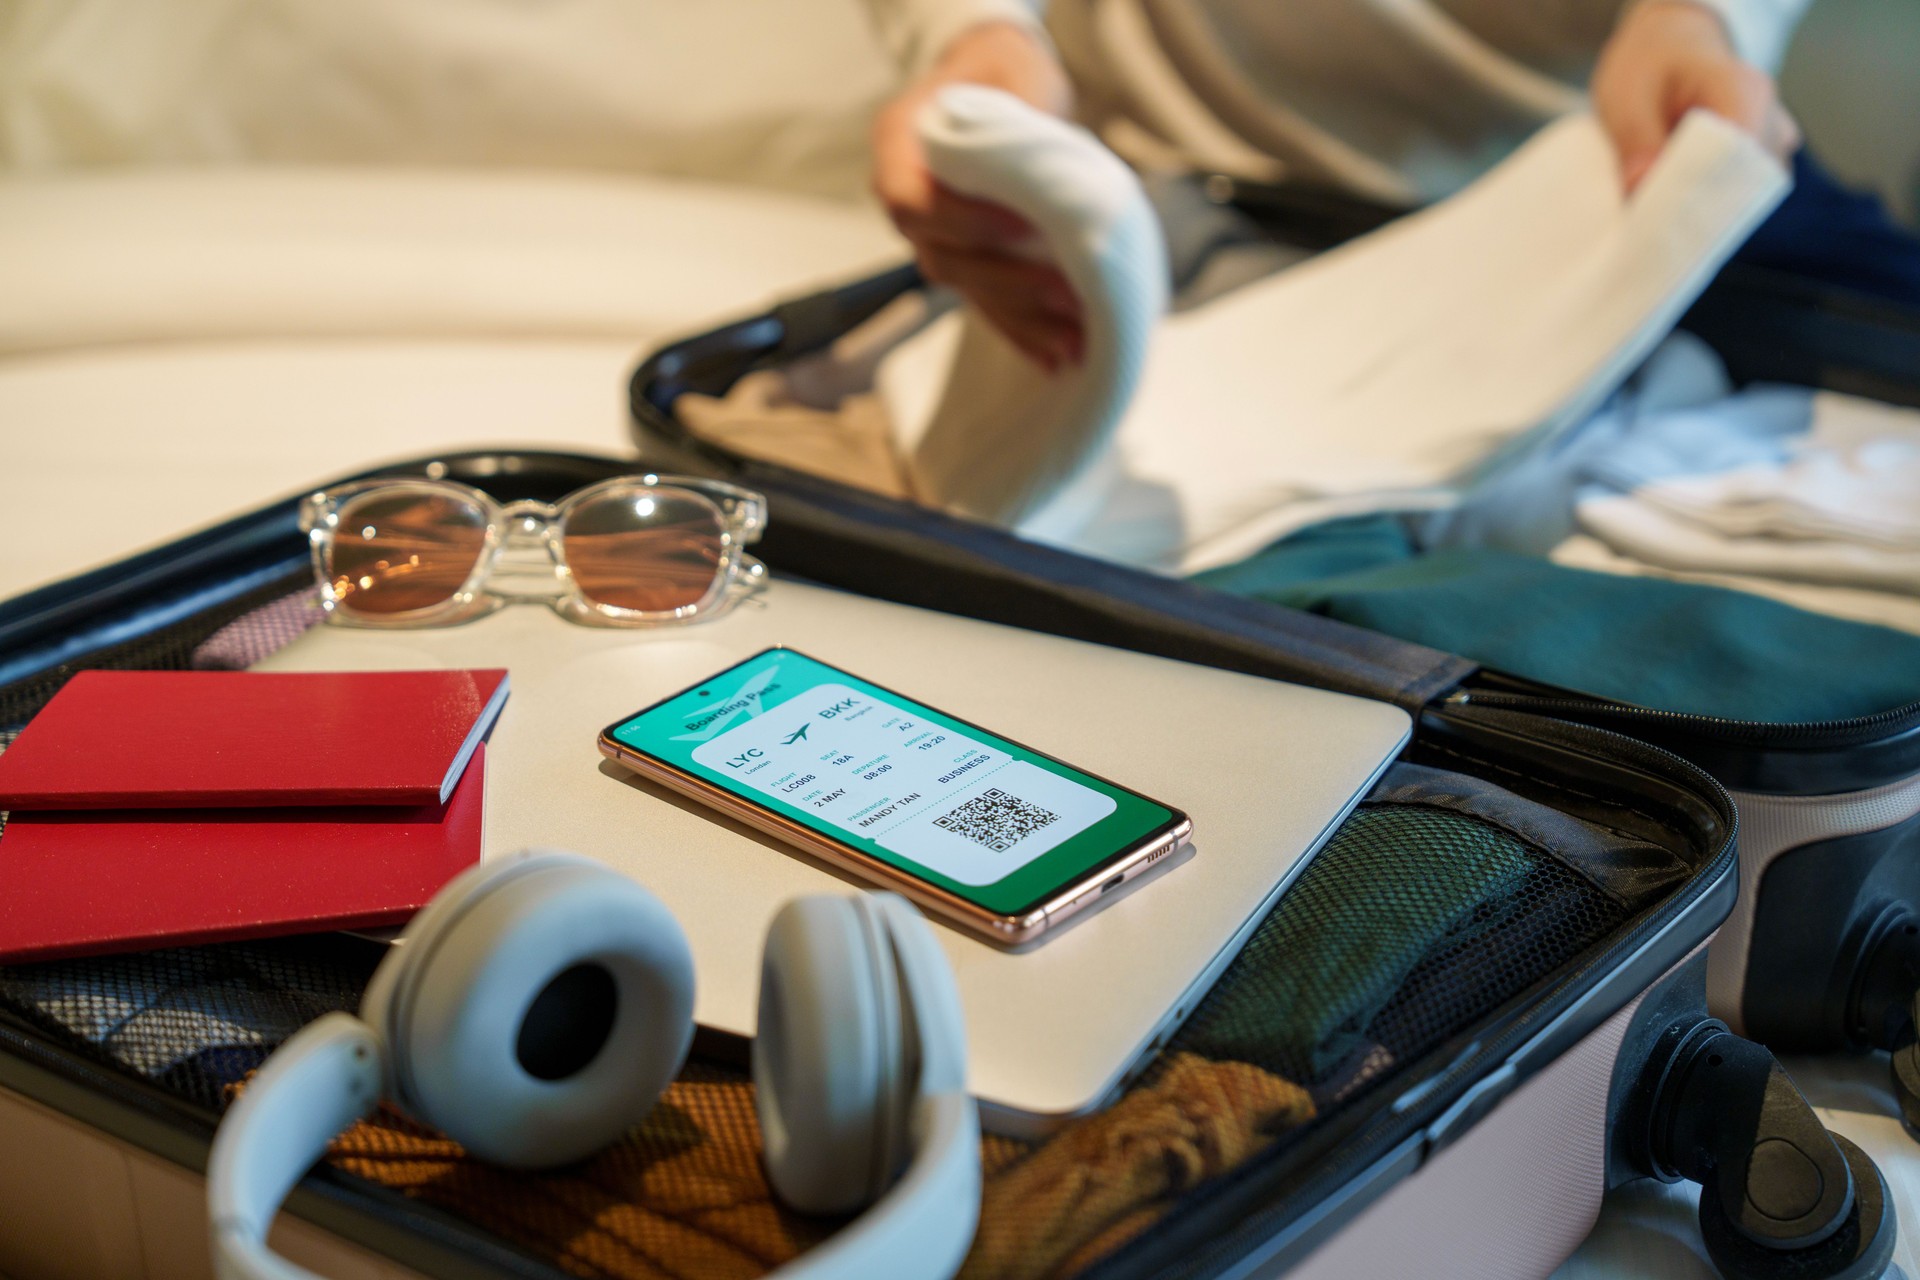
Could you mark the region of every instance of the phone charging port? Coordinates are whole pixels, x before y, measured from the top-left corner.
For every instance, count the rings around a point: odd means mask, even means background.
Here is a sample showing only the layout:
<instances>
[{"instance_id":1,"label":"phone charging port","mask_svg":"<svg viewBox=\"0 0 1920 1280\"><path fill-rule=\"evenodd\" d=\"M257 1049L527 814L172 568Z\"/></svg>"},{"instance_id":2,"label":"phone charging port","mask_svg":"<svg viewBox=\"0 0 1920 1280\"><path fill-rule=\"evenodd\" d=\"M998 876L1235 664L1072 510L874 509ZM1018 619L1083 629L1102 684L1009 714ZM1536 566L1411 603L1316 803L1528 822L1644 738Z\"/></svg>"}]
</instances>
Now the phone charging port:
<instances>
[{"instance_id":1,"label":"phone charging port","mask_svg":"<svg viewBox=\"0 0 1920 1280\"><path fill-rule=\"evenodd\" d=\"M1119 886L1125 878L1125 873L1123 872L1112 877L1102 885L1100 891L1103 895Z\"/></svg>"}]
</instances>

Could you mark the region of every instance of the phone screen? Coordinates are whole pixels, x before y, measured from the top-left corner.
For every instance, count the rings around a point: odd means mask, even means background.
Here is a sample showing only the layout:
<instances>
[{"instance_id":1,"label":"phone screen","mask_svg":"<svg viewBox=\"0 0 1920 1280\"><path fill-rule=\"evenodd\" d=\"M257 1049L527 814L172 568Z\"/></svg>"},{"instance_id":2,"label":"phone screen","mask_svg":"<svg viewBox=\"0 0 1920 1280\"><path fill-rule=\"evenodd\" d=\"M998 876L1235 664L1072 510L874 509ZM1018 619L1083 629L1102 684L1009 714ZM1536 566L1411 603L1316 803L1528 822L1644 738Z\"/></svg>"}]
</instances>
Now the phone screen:
<instances>
[{"instance_id":1,"label":"phone screen","mask_svg":"<svg viewBox=\"0 0 1920 1280\"><path fill-rule=\"evenodd\" d=\"M767 650L614 726L609 734L621 744L712 783L1000 915L1031 911L1061 889L1184 818L1154 801L792 650Z\"/></svg>"}]
</instances>

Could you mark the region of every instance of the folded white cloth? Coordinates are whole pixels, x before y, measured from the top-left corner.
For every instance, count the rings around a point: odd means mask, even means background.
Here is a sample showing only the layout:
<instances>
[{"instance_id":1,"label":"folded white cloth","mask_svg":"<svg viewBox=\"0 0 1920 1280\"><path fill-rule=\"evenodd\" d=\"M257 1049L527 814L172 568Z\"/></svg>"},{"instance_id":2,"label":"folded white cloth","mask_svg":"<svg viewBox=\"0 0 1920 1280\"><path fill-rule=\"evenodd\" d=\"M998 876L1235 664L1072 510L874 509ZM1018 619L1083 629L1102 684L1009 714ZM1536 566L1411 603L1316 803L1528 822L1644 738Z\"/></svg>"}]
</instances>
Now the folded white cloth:
<instances>
[{"instance_id":1,"label":"folded white cloth","mask_svg":"<svg viewBox=\"0 0 1920 1280\"><path fill-rule=\"evenodd\" d=\"M1039 233L1034 255L1057 264L1081 301L1086 321L1084 362L1049 376L970 309L962 318L963 329L929 421L895 418L915 488L926 499L962 513L1017 527L1026 535L1047 540L1069 539L1085 524L1102 496L1099 468L1141 375L1153 329L1165 309L1169 285L1164 242L1150 205L1135 175L1092 135L999 91L969 84L943 89L918 121L930 170L946 187L1014 209Z\"/></svg>"},{"instance_id":2,"label":"folded white cloth","mask_svg":"<svg viewBox=\"0 0 1920 1280\"><path fill-rule=\"evenodd\" d=\"M1812 429L1787 441L1774 454L1726 470L1651 479L1634 490L1635 499L1730 539L1753 538L1843 541L1920 553L1920 413L1848 396L1780 388L1776 397L1803 401Z\"/></svg>"},{"instance_id":3,"label":"folded white cloth","mask_svg":"<svg viewBox=\"0 0 1920 1280\"><path fill-rule=\"evenodd\" d=\"M1920 587L1920 411L1802 387L1756 384L1736 392L1663 401L1638 387L1608 408L1611 431L1586 430L1599 442L1581 458L1574 522L1613 551L1668 570L1757 576L1901 592Z\"/></svg>"},{"instance_id":4,"label":"folded white cloth","mask_svg":"<svg viewBox=\"0 0 1920 1280\"><path fill-rule=\"evenodd\" d=\"M1719 266L1788 189L1785 174L1752 140L1717 118L1697 112L1684 122L1632 199L1622 197L1613 148L1595 120L1579 115L1553 124L1481 182L1442 204L1167 325L1120 442L1129 472L1177 492L1186 528L1181 543L1160 548L1160 561L1187 571L1238 559L1295 528L1355 510L1448 505L1462 486L1587 416L1652 349Z\"/></svg>"},{"instance_id":5,"label":"folded white cloth","mask_svg":"<svg viewBox=\"0 0 1920 1280\"><path fill-rule=\"evenodd\" d=\"M1894 550L1844 540L1762 536L1731 537L1631 495L1596 492L1583 495L1576 506L1579 526L1618 552L1667 568L1853 585L1882 590L1920 593L1920 549Z\"/></svg>"},{"instance_id":6,"label":"folded white cloth","mask_svg":"<svg viewBox=\"0 0 1920 1280\"><path fill-rule=\"evenodd\" d=\"M1785 173L1750 138L1716 117L1697 112L1684 121L1633 198L1622 196L1613 148L1593 118L1573 116L1547 128L1486 178L1455 198L1163 324L1120 431L1111 480L1094 518L1064 540L1091 553L1183 573L1235 560L1310 522L1367 511L1445 508L1467 487L1587 417L1644 357L1727 257L1788 189Z\"/></svg>"},{"instance_id":7,"label":"folded white cloth","mask_svg":"<svg viewBox=\"0 0 1920 1280\"><path fill-rule=\"evenodd\" d=\"M1734 389L1721 357L1701 339L1682 331L1671 334L1601 409L1576 426L1524 452L1461 494L1458 504L1432 513L1418 523L1420 541L1429 548L1490 547L1528 555L1545 555L1575 531L1575 496L1609 468L1634 475L1618 487L1631 489L1651 476L1703 468L1695 459L1705 443L1713 449L1738 451L1727 467L1760 455L1759 447L1744 436L1724 441L1710 432L1647 432L1647 423L1663 424L1731 396ZM1804 399L1787 407L1785 432L1804 430L1806 415ZM1668 454L1684 449L1690 460L1677 466Z\"/></svg>"}]
</instances>

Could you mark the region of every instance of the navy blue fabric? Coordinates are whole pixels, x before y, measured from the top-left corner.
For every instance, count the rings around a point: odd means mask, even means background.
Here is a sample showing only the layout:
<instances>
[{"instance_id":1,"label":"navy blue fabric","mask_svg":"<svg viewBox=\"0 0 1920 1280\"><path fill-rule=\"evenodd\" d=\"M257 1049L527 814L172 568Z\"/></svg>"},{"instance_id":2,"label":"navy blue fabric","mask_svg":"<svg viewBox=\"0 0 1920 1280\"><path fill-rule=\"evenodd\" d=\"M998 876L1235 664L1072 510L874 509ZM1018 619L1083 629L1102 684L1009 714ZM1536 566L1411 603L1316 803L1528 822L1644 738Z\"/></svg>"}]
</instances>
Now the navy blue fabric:
<instances>
[{"instance_id":1,"label":"navy blue fabric","mask_svg":"<svg viewBox=\"0 0 1920 1280\"><path fill-rule=\"evenodd\" d=\"M1895 222L1877 196L1847 190L1804 149L1793 157L1794 189L1735 256L1735 262L1764 267L1920 308L1920 234Z\"/></svg>"}]
</instances>

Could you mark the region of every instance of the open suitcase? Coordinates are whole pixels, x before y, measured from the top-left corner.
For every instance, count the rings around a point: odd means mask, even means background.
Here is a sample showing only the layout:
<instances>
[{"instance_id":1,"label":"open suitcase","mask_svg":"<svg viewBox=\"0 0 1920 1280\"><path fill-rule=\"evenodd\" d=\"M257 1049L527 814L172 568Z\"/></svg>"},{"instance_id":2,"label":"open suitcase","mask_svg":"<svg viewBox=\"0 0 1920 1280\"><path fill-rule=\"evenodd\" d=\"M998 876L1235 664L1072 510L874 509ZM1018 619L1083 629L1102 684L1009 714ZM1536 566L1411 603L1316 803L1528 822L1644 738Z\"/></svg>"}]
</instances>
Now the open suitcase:
<instances>
[{"instance_id":1,"label":"open suitcase","mask_svg":"<svg viewBox=\"0 0 1920 1280\"><path fill-rule=\"evenodd\" d=\"M773 517L761 550L775 571L890 599L1390 701L1417 715L1417 736L1400 763L1311 864L1135 1091L1166 1085L1165 1065L1189 1057L1236 1067L1258 1062L1304 1082L1313 1118L1279 1137L1257 1132L1242 1159L1202 1166L1105 1234L1055 1258L1012 1204L982 1219L1012 1260L1051 1256L1050 1270L1091 1275L1545 1275L1586 1235L1607 1187L1644 1177L1703 1181L1701 1218L1710 1252L1728 1275L1877 1276L1891 1257L1895 1223L1883 1180L1859 1149L1829 1135L1768 1053L1707 1016L1705 944L1735 903L1734 809L1722 787L1696 765L1607 729L1455 695L1475 677L1473 663L1359 629L1069 555L918 509L748 463L738 477L768 493ZM35 1117L76 1120L174 1170L172 1211L192 1213L177 1171L203 1168L211 1129L244 1074L301 1021L356 1002L371 957L352 943L318 939L262 952L215 947L63 964L54 983L38 965L0 971L0 1100ZM275 605L310 581L292 499L175 544L0 605L0 726L15 730L77 669L184 667L214 634L272 631ZM335 1155L291 1202L294 1213L408 1268L435 1275L629 1274L566 1246L579 1220L503 1215L446 1191L461 1180L396 1181L381 1174L423 1137L390 1127ZM1329 1021L1343 1049L1324 1065L1288 1047L1273 992L1307 945L1338 958L1406 949L1401 921L1376 914L1380 900L1441 900L1464 834L1511 859L1496 893L1467 901L1391 965L1375 997ZM819 342L906 281L902 277L809 301L660 354L637 381L639 409L669 430L672 395ZM501 498L552 497L635 464L573 455L483 453L409 465L482 485ZM69 1165L46 1161L0 1190L7 1203L85 1203L100 1186L62 1182ZM689 1086L746 1091L735 1042L698 1043ZM218 970L224 1034L189 1016L209 964ZM751 1139L722 1123L703 1132L705 1144L751 1155ZM1033 1151L989 1152L989 1171L1033 1163ZM514 1203L541 1199L538 1179L510 1184ZM86 1257L83 1221L67 1257Z\"/></svg>"},{"instance_id":2,"label":"open suitcase","mask_svg":"<svg viewBox=\"0 0 1920 1280\"><path fill-rule=\"evenodd\" d=\"M1614 730L1678 754L1712 774L1733 794L1741 815L1740 897L1708 960L1708 1000L1713 1015L1781 1052L1893 1050L1892 1082L1909 1125L1920 1125L1920 1050L1914 1050L1920 971L1920 728L1920 700L1875 709L1869 714L1809 722L1750 720L1683 713L1555 687L1512 670L1481 669L1448 692L1450 702L1510 709ZM1920 405L1920 317L1901 307L1770 270L1737 264L1726 269L1681 323L1720 354L1736 384L1760 380L1831 389L1899 405ZM781 368L825 346L919 282L906 270L803 299L663 350L636 372L630 401L641 440L762 484L791 472L713 444L676 416L674 402L687 391L717 396L746 372ZM1307 250L1323 249L1383 225L1395 212L1333 192L1251 184L1216 176L1205 184L1208 195L1248 216L1281 243ZM1084 562L1033 569L1069 595L1145 596L1148 609L1224 623L1241 604L1214 593L1189 594ZM877 502L822 480L808 479L821 501ZM1292 679L1346 689L1343 672L1289 675ZM1031 549L988 553L1033 566ZM968 612L972 604L925 602Z\"/></svg>"}]
</instances>

